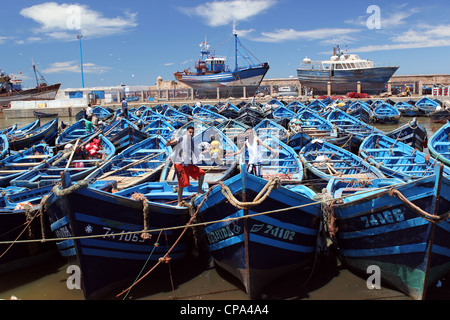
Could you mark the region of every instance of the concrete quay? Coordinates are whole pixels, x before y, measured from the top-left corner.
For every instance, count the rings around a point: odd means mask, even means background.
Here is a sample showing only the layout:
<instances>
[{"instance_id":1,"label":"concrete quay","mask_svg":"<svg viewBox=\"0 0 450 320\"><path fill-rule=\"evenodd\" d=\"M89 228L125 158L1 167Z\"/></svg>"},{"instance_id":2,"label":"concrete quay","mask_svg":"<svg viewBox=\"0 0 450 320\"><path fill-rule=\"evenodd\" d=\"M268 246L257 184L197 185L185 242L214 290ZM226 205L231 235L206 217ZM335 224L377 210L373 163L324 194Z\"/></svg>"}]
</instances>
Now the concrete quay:
<instances>
[{"instance_id":1,"label":"concrete quay","mask_svg":"<svg viewBox=\"0 0 450 320\"><path fill-rule=\"evenodd\" d=\"M0 109L0 118L5 119L28 118L35 118L33 111L37 111L47 113L57 113L59 117L73 117L87 106L87 103L82 105L78 104L74 105L66 105L59 107L40 108L38 107L4 108ZM184 104L194 105L198 100L173 100L169 101L163 100L159 101L149 102L129 102L128 104L129 108L135 107L139 107L143 105L153 107L159 104L166 104L180 106ZM312 101L319 97L304 96L292 97L279 97L259 97L254 100L258 103L265 104L273 98L276 98L288 103L297 100L301 102ZM398 97L394 96L384 97L371 97L372 100L385 100L390 99L396 102L400 101L417 100L421 99L424 96L415 95L407 97ZM223 99L219 100L215 99L207 100L200 100L204 104L211 104L213 105L219 102L228 102L237 104L243 101L250 102L251 98L242 99L236 98L232 98L230 99ZM103 107L108 107L114 110L116 110L121 107L121 103L111 103L107 104L97 104ZM450 96L436 96L438 97L427 96L432 99L436 98L441 101L450 101ZM361 100L368 100L366 99L342 99L343 102Z\"/></svg>"}]
</instances>

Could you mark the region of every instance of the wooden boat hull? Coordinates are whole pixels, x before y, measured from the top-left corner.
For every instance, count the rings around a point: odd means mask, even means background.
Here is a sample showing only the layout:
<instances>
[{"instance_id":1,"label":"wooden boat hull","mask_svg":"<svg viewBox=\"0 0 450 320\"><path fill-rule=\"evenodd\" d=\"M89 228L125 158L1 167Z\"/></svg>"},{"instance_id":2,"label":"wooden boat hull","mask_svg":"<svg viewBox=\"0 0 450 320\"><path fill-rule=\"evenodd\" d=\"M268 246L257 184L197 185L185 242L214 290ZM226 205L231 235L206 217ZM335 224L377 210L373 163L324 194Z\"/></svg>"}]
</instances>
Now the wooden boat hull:
<instances>
[{"instance_id":1,"label":"wooden boat hull","mask_svg":"<svg viewBox=\"0 0 450 320\"><path fill-rule=\"evenodd\" d=\"M402 179L406 181L420 178L434 174L434 168L441 163L430 157L424 153L416 150L412 147L398 140L379 134L373 134L364 140L360 147L360 155L370 163L376 166L389 178L395 178ZM450 174L450 168L446 167L444 169L445 174Z\"/></svg>"},{"instance_id":2,"label":"wooden boat hull","mask_svg":"<svg viewBox=\"0 0 450 320\"><path fill-rule=\"evenodd\" d=\"M269 65L266 63L258 67L242 69L236 72L225 72L217 74L207 75L188 75L181 73L176 73L175 78L179 81L191 87L196 90L196 96L203 99L206 98L217 98L217 89L220 89L221 96L226 97L234 96L241 97L245 86L247 96L253 96L258 88L265 75L269 69Z\"/></svg>"},{"instance_id":3,"label":"wooden boat hull","mask_svg":"<svg viewBox=\"0 0 450 320\"><path fill-rule=\"evenodd\" d=\"M205 201L199 209L199 213L203 222L213 222L204 229L211 255L219 266L232 274L242 282L250 299L259 299L262 289L271 282L282 275L305 266L309 267L315 255L320 216L320 205L311 205L286 211L250 217L255 214L313 203L312 198L314 194L310 189L305 188L305 196L298 194L283 187L272 190L265 201L250 208L244 210L234 206L223 194L221 185L217 185L211 189L209 195L200 197L195 200L197 207L205 197ZM266 185L268 181L243 172L224 182L224 184L238 201L251 202L255 197ZM238 219L248 215L248 219Z\"/></svg>"},{"instance_id":4,"label":"wooden boat hull","mask_svg":"<svg viewBox=\"0 0 450 320\"><path fill-rule=\"evenodd\" d=\"M104 192L90 188L81 188L67 194L58 196L52 193L47 202L47 211L50 221L52 230L61 238L74 237L82 237L78 239L62 240L57 243L60 253L70 261L80 267L82 276L82 288L86 299L98 299L114 289L122 289L125 284L131 285L140 272L146 272L156 264L169 250L173 246L170 256L172 262L182 261L189 256L193 249L192 238L188 233L175 245L190 217L187 207L178 207L152 201L148 202L150 212L147 219L144 215L143 201L129 199L137 189L124 190L115 194ZM165 202L176 199L176 193L172 191L168 193L162 188L164 195L161 199ZM160 230L149 232L152 237L148 239L141 239L139 232L145 229L144 225L150 230ZM170 230L160 232L162 228L181 227ZM145 195L144 187L137 191ZM117 236L107 236L111 234L117 234ZM89 235L92 238L82 238Z\"/></svg>"},{"instance_id":5,"label":"wooden boat hull","mask_svg":"<svg viewBox=\"0 0 450 320\"><path fill-rule=\"evenodd\" d=\"M13 101L25 101L48 100L54 100L57 93L61 85L62 84L53 84L55 85L43 86L32 89L16 92L0 94L0 105L5 106L9 105Z\"/></svg>"},{"instance_id":6,"label":"wooden boat hull","mask_svg":"<svg viewBox=\"0 0 450 320\"><path fill-rule=\"evenodd\" d=\"M51 146L55 146L55 142L58 132L58 117L49 122L29 132L28 132L27 136L21 137L16 138L18 139L11 139L9 143L11 149L15 151L19 151L36 144L42 142L44 142Z\"/></svg>"},{"instance_id":7,"label":"wooden boat hull","mask_svg":"<svg viewBox=\"0 0 450 320\"><path fill-rule=\"evenodd\" d=\"M325 141L319 140L314 140L304 147L299 154L301 160L304 166L307 170L307 175L310 180L314 181L316 185L320 185L320 181L325 181L326 183L333 178L337 178L348 181L361 180L365 180L368 184L371 179L385 178L384 174L379 170L351 152Z\"/></svg>"},{"instance_id":8,"label":"wooden boat hull","mask_svg":"<svg viewBox=\"0 0 450 320\"><path fill-rule=\"evenodd\" d=\"M44 143L40 143L22 151L8 156L0 161L0 187L5 187L9 186L12 180L27 172L27 170L34 168L38 168L45 165L45 161L54 156L53 151L48 145Z\"/></svg>"},{"instance_id":9,"label":"wooden boat hull","mask_svg":"<svg viewBox=\"0 0 450 320\"><path fill-rule=\"evenodd\" d=\"M449 137L450 129L450 123L448 122L438 130L434 134L430 139L428 143L428 148L431 156L438 160L442 162L446 165L450 167L450 141Z\"/></svg>"},{"instance_id":10,"label":"wooden boat hull","mask_svg":"<svg viewBox=\"0 0 450 320\"><path fill-rule=\"evenodd\" d=\"M337 226L336 243L340 259L351 269L357 272L367 274L368 267L375 266L380 268L381 282L389 284L415 299L424 299L426 295L426 290L450 270L450 224L447 218L438 222L428 222L422 214L408 206L397 197L390 195L388 189L368 195L355 195L349 198L342 204L335 204L333 208ZM435 191L436 185L436 176L432 176L395 187L406 199L429 214L433 214L436 197ZM450 187L448 178L443 178L440 191L440 197L438 204L437 215L448 215Z\"/></svg>"},{"instance_id":11,"label":"wooden boat hull","mask_svg":"<svg viewBox=\"0 0 450 320\"><path fill-rule=\"evenodd\" d=\"M404 143L422 152L427 146L428 138L427 131L425 127L418 123L415 118L403 126L402 126L390 132L386 133L386 136L396 140L399 140Z\"/></svg>"},{"instance_id":12,"label":"wooden boat hull","mask_svg":"<svg viewBox=\"0 0 450 320\"><path fill-rule=\"evenodd\" d=\"M362 92L376 95L386 90L386 84L395 72L397 71L398 67L380 67L378 68L370 68L362 70L336 70L332 73L328 70L319 70L297 69L297 75L300 82L303 86L314 89L316 93L327 93L327 88L328 82L331 82L332 94L346 94L349 92L356 92L358 81L361 81Z\"/></svg>"},{"instance_id":13,"label":"wooden boat hull","mask_svg":"<svg viewBox=\"0 0 450 320\"><path fill-rule=\"evenodd\" d=\"M450 110L438 110L440 111L436 111L429 113L430 120L434 123L445 123L450 120Z\"/></svg>"}]
</instances>

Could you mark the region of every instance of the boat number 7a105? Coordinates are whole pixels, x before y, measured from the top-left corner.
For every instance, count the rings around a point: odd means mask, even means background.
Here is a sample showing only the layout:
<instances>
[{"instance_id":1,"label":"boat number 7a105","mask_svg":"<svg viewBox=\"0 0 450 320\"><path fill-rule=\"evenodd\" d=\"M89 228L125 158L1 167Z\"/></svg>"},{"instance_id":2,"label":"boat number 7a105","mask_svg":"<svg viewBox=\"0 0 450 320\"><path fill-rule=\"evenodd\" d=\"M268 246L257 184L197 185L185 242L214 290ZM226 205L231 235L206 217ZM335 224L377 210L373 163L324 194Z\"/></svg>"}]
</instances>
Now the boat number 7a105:
<instances>
[{"instance_id":1,"label":"boat number 7a105","mask_svg":"<svg viewBox=\"0 0 450 320\"><path fill-rule=\"evenodd\" d=\"M365 223L365 227L367 228L381 225L393 223L400 222L405 220L404 215L402 209L391 209L393 210L388 210L381 213L373 214L369 216L364 216L360 217L361 221Z\"/></svg>"}]
</instances>

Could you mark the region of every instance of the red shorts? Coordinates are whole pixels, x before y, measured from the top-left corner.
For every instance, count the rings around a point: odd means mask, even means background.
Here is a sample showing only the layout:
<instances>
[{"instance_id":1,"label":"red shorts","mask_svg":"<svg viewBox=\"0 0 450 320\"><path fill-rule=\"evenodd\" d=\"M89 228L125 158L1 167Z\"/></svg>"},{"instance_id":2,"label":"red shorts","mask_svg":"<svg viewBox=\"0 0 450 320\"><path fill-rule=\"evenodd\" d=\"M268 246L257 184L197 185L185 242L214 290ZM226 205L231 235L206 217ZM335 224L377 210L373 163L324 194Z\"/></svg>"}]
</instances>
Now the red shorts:
<instances>
[{"instance_id":1,"label":"red shorts","mask_svg":"<svg viewBox=\"0 0 450 320\"><path fill-rule=\"evenodd\" d=\"M182 188L190 186L190 181L189 177L191 177L195 180L197 180L200 176L204 176L205 175L205 171L199 168L198 166L190 164L186 166L183 166L183 164L174 164L175 168L175 170L178 180L178 184L179 188Z\"/></svg>"}]
</instances>

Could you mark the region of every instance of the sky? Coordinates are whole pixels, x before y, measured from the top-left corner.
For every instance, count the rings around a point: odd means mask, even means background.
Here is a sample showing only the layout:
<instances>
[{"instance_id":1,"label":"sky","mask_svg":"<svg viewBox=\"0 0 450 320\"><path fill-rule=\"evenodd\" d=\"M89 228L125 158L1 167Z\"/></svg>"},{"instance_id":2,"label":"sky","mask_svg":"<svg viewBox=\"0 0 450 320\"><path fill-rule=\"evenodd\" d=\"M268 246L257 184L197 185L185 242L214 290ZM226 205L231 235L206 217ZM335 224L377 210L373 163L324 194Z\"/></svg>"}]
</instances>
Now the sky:
<instances>
[{"instance_id":1,"label":"sky","mask_svg":"<svg viewBox=\"0 0 450 320\"><path fill-rule=\"evenodd\" d=\"M217 56L226 57L229 65L234 66L234 56L232 34L234 22L240 40L252 55L254 62L269 62L270 68L265 79L296 77L296 69L305 57L315 60L329 60L335 45L364 59L372 60L378 65L395 65L400 67L395 75L450 74L450 8L448 0L408 1L365 0L353 1L318 0L314 1L292 0L93 0L65 1L2 0L2 18L0 22L0 69L23 79L23 87L34 87L36 82L32 67L33 61L48 83L62 83L62 88L82 88L81 55L83 63L83 78L85 87L110 86L152 86L159 75L164 80L174 80L173 72L191 68L200 56L200 43L206 40ZM76 37L81 34L81 41Z\"/></svg>"}]
</instances>

